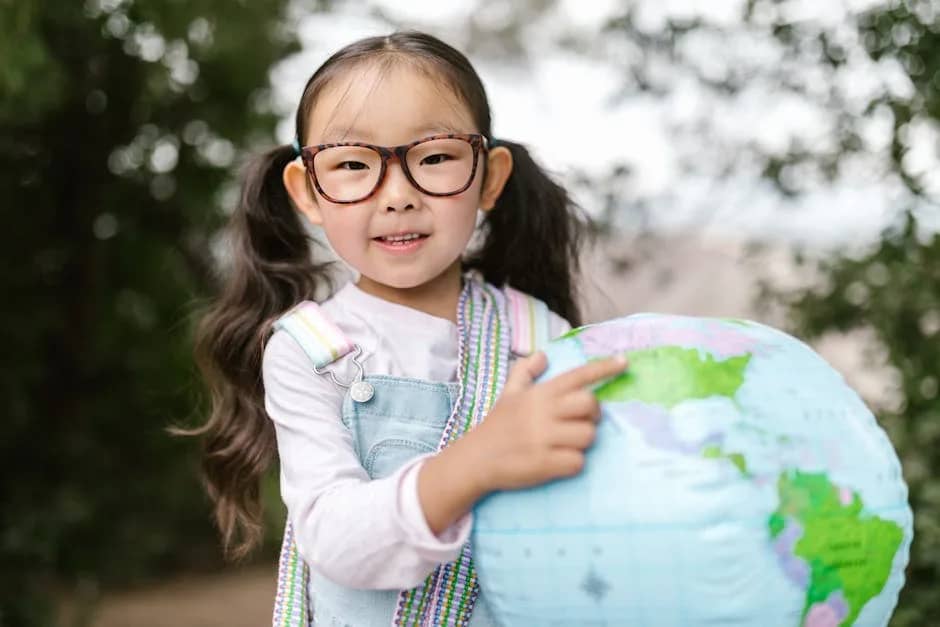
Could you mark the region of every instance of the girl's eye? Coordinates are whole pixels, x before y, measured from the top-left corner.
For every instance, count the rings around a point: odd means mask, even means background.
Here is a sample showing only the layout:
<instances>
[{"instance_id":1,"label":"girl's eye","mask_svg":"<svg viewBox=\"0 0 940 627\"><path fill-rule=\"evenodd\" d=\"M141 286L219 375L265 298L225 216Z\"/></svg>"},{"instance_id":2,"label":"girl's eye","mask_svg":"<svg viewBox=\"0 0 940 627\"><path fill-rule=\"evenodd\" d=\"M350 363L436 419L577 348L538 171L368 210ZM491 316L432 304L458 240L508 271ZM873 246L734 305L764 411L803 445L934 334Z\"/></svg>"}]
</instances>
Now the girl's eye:
<instances>
[{"instance_id":1,"label":"girl's eye","mask_svg":"<svg viewBox=\"0 0 940 627\"><path fill-rule=\"evenodd\" d=\"M422 164L426 164L433 165L441 163L446 160L450 159L450 156L445 154L440 153L440 154L431 155L422 159Z\"/></svg>"},{"instance_id":2,"label":"girl's eye","mask_svg":"<svg viewBox=\"0 0 940 627\"><path fill-rule=\"evenodd\" d=\"M337 169L356 170L362 170L367 168L366 164L356 161L346 161L339 163L336 167Z\"/></svg>"}]
</instances>

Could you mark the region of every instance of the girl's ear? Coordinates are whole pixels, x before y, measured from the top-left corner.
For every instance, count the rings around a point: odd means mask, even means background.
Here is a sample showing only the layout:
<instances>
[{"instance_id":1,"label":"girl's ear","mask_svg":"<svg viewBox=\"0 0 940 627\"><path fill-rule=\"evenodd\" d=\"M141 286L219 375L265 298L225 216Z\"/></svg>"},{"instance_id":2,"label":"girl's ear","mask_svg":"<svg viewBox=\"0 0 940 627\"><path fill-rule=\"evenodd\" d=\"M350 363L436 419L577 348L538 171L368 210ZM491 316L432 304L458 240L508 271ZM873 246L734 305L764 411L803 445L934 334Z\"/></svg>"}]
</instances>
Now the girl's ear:
<instances>
[{"instance_id":1,"label":"girl's ear","mask_svg":"<svg viewBox=\"0 0 940 627\"><path fill-rule=\"evenodd\" d=\"M283 183L295 207L314 225L321 225L323 220L321 212L312 189L306 168L299 159L295 159L286 165L283 171Z\"/></svg>"},{"instance_id":2,"label":"girl's ear","mask_svg":"<svg viewBox=\"0 0 940 627\"><path fill-rule=\"evenodd\" d=\"M487 169L480 200L480 208L484 211L490 211L495 205L512 171L513 165L513 159L510 150L503 146L497 146L489 151L487 155Z\"/></svg>"}]
</instances>

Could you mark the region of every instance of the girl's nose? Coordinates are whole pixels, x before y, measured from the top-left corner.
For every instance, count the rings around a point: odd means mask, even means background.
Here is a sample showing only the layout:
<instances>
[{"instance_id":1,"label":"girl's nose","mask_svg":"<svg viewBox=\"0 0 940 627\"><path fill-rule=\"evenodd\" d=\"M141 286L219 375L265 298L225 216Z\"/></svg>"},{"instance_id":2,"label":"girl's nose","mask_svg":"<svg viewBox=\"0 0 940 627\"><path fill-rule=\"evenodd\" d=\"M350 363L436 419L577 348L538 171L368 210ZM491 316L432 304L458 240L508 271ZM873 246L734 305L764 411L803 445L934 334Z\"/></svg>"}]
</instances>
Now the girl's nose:
<instances>
[{"instance_id":1,"label":"girl's nose","mask_svg":"<svg viewBox=\"0 0 940 627\"><path fill-rule=\"evenodd\" d=\"M378 208L385 211L401 211L415 208L419 200L419 192L410 182L405 174L400 162L396 159L389 159L386 174L378 191Z\"/></svg>"}]
</instances>

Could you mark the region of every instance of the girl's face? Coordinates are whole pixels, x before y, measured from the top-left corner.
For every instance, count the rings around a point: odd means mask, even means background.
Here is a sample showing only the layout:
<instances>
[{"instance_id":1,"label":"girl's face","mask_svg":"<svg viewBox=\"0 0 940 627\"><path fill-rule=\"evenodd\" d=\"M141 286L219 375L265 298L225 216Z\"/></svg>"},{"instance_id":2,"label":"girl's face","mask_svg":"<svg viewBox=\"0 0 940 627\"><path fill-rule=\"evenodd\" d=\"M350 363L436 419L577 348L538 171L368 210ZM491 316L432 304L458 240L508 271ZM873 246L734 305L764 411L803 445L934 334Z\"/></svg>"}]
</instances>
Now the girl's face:
<instances>
[{"instance_id":1,"label":"girl's face","mask_svg":"<svg viewBox=\"0 0 940 627\"><path fill-rule=\"evenodd\" d=\"M423 193L408 181L397 158L389 161L383 181L371 196L353 204L340 204L329 201L310 185L307 173L299 159L288 165L284 173L285 184L299 210L312 222L322 226L334 251L361 274L360 288L373 284L399 289L418 288L444 276L460 276L454 272L475 228L478 209L491 210L511 170L511 155L506 148L495 148L488 153L480 151L477 170L467 190L453 196L437 197ZM389 147L406 144L438 133L478 133L468 109L451 91L404 63L397 63L382 77L375 66L355 70L334 80L319 95L308 122L309 131L300 143L312 145L340 142L360 142ZM388 237L414 233L422 236L404 245L390 243ZM488 160L488 171L484 184L484 162Z\"/></svg>"}]
</instances>

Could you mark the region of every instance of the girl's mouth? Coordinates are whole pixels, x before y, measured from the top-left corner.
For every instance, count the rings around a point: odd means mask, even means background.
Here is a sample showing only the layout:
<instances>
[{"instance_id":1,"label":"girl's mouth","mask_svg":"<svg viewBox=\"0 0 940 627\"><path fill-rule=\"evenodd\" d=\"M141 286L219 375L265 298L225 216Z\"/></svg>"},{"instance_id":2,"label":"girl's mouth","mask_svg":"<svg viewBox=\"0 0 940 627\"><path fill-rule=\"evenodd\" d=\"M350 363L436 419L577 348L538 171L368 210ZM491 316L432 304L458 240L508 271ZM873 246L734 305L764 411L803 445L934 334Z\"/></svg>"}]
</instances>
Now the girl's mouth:
<instances>
[{"instance_id":1,"label":"girl's mouth","mask_svg":"<svg viewBox=\"0 0 940 627\"><path fill-rule=\"evenodd\" d=\"M400 234L376 237L372 239L385 249L396 252L409 252L420 247L429 236L425 234L415 233Z\"/></svg>"}]
</instances>

